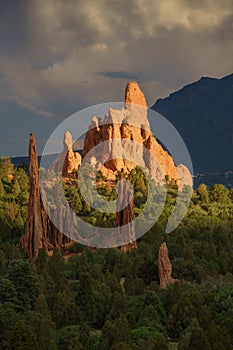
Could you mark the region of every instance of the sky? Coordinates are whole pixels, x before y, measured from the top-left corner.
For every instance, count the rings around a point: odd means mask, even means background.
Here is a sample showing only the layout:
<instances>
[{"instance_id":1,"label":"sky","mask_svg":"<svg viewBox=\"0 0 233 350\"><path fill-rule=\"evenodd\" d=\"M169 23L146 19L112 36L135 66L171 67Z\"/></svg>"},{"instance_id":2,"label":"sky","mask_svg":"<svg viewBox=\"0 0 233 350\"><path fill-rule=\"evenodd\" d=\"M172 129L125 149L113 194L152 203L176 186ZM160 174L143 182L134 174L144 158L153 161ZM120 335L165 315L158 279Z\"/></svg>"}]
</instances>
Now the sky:
<instances>
[{"instance_id":1,"label":"sky","mask_svg":"<svg viewBox=\"0 0 233 350\"><path fill-rule=\"evenodd\" d=\"M159 98L167 96L174 91L203 76L220 77L233 73L233 0L73 0L0 0L0 155L18 156L27 154L29 132L35 132L39 153L41 153L47 139L54 129L67 117L83 108L99 103L123 100L125 87L128 81L134 80L138 81L150 106Z\"/></svg>"}]
</instances>

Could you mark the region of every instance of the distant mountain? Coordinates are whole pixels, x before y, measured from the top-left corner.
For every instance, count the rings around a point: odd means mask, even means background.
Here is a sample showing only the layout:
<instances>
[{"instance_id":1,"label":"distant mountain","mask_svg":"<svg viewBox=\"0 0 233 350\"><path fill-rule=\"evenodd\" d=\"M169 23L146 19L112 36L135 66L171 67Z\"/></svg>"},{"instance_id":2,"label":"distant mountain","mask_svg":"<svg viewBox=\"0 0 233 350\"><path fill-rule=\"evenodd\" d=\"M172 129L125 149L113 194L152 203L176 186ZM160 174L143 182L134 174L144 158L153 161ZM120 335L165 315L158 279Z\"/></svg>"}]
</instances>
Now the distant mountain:
<instances>
[{"instance_id":1,"label":"distant mountain","mask_svg":"<svg viewBox=\"0 0 233 350\"><path fill-rule=\"evenodd\" d=\"M15 167L24 166L28 171L29 161L29 157L23 156L21 157L13 157L11 158L12 162L13 163ZM52 155L47 155L43 157L43 166L47 168L51 165L51 164L58 156L58 154L50 154ZM39 165L40 167L40 164L42 156L39 155L38 157ZM74 151L81 154L81 152L79 149L78 151Z\"/></svg>"},{"instance_id":2,"label":"distant mountain","mask_svg":"<svg viewBox=\"0 0 233 350\"><path fill-rule=\"evenodd\" d=\"M194 178L194 188L196 188L200 183L204 183L208 186L210 187L212 185L216 183L221 183L225 185L226 187L233 188L233 171L220 171L216 172L195 173ZM16 167L24 165L28 172L29 158L27 157L12 157L12 162L14 165ZM50 155L45 157L46 169L57 157L57 155ZM41 159L41 156L39 156L39 163Z\"/></svg>"},{"instance_id":3,"label":"distant mountain","mask_svg":"<svg viewBox=\"0 0 233 350\"><path fill-rule=\"evenodd\" d=\"M12 162L13 163L15 167L22 166L26 167L28 170L29 162L29 157L23 156L21 157L13 157L11 158ZM45 166L47 167L55 160L58 155L57 154L53 154L51 155L45 156L44 161ZM41 156L38 157L39 164L40 164L41 158Z\"/></svg>"},{"instance_id":4,"label":"distant mountain","mask_svg":"<svg viewBox=\"0 0 233 350\"><path fill-rule=\"evenodd\" d=\"M224 171L233 170L233 78L232 74L220 79L204 77L197 81L184 87L180 90L170 95L166 98L157 100L151 108L158 112L168 119L176 128L184 140L189 151L193 162L194 173Z\"/></svg>"}]
</instances>

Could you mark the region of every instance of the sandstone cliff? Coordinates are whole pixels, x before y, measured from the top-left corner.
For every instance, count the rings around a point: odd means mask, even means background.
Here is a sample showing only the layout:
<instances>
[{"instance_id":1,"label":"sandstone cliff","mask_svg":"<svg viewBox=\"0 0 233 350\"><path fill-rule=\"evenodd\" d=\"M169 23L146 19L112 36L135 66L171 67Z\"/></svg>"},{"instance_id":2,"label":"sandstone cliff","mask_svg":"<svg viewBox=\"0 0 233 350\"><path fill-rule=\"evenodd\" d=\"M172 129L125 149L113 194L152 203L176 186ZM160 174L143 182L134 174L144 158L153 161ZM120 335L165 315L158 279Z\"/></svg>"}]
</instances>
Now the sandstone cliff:
<instances>
[{"instance_id":1,"label":"sandstone cliff","mask_svg":"<svg viewBox=\"0 0 233 350\"><path fill-rule=\"evenodd\" d=\"M123 170L127 173L137 165L148 168L151 176L155 179L158 184L162 184L166 175L170 179L177 181L178 177L177 169L171 156L165 151L152 134L147 116L147 103L143 93L136 82L128 82L125 93L125 108L118 110L110 109L102 121L97 117L93 117L84 141L83 156L84 157L90 154L90 157L96 156L98 162L107 169L114 172ZM144 147L149 151L145 153ZM100 147L101 143L104 146Z\"/></svg>"}]
</instances>

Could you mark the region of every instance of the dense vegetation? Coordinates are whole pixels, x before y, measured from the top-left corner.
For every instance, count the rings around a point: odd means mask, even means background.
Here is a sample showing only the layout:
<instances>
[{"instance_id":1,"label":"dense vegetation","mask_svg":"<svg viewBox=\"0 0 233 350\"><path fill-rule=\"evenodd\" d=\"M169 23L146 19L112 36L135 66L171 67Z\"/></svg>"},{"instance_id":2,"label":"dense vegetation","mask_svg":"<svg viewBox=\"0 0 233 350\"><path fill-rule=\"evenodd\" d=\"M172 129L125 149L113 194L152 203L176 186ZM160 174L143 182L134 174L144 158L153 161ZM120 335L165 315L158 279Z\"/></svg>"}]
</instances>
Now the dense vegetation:
<instances>
[{"instance_id":1,"label":"dense vegetation","mask_svg":"<svg viewBox=\"0 0 233 350\"><path fill-rule=\"evenodd\" d=\"M47 257L45 251L41 250L36 261L29 261L19 246L19 241L24 229L27 210L28 188L28 177L22 168L14 169L8 158L0 158L0 165L0 334L0 349L74 350L79 349L101 350L176 349L180 350L191 349L213 349L220 350L233 349L233 191L218 184L208 189L202 183L194 193L189 209L184 219L173 233L165 235L164 229L177 193L176 186L170 185L168 189L167 205L160 218L150 231L138 241L138 249L124 254L112 249L99 249L93 250L75 243L71 250L73 254L66 263L57 248L51 258ZM158 283L157 255L159 247L163 240L167 242L169 253L173 266L173 276L180 280L165 290L161 290ZM90 207L83 204L75 181L65 187L66 194L75 210L95 222L108 222L115 218L105 218L93 213ZM142 207L147 193L147 186L140 171L135 171L131 179L134 184L136 212ZM105 198L114 199L116 195L115 189L110 186L102 186L99 190Z\"/></svg>"}]
</instances>

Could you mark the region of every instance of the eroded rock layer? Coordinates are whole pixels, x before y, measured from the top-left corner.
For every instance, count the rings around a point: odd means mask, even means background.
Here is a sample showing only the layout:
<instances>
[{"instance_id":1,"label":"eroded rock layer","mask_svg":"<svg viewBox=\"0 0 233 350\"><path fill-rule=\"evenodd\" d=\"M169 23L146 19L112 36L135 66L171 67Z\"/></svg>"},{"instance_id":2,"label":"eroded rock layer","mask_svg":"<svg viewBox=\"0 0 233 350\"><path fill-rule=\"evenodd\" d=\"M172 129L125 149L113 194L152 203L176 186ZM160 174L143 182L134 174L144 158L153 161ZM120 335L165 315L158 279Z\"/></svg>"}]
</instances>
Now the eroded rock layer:
<instances>
[{"instance_id":1,"label":"eroded rock layer","mask_svg":"<svg viewBox=\"0 0 233 350\"><path fill-rule=\"evenodd\" d=\"M171 156L165 151L152 134L147 116L147 103L143 93L136 82L128 82L125 93L125 108L117 110L110 109L102 122L98 117L93 117L84 141L83 157L88 155L96 158L97 162L106 168L114 172L122 170L127 173L137 165L148 168L151 176L155 179L158 184L163 184L165 177L177 181L178 177L177 169ZM148 152L145 152L145 147L147 148ZM160 166L158 169L158 163Z\"/></svg>"}]
</instances>

